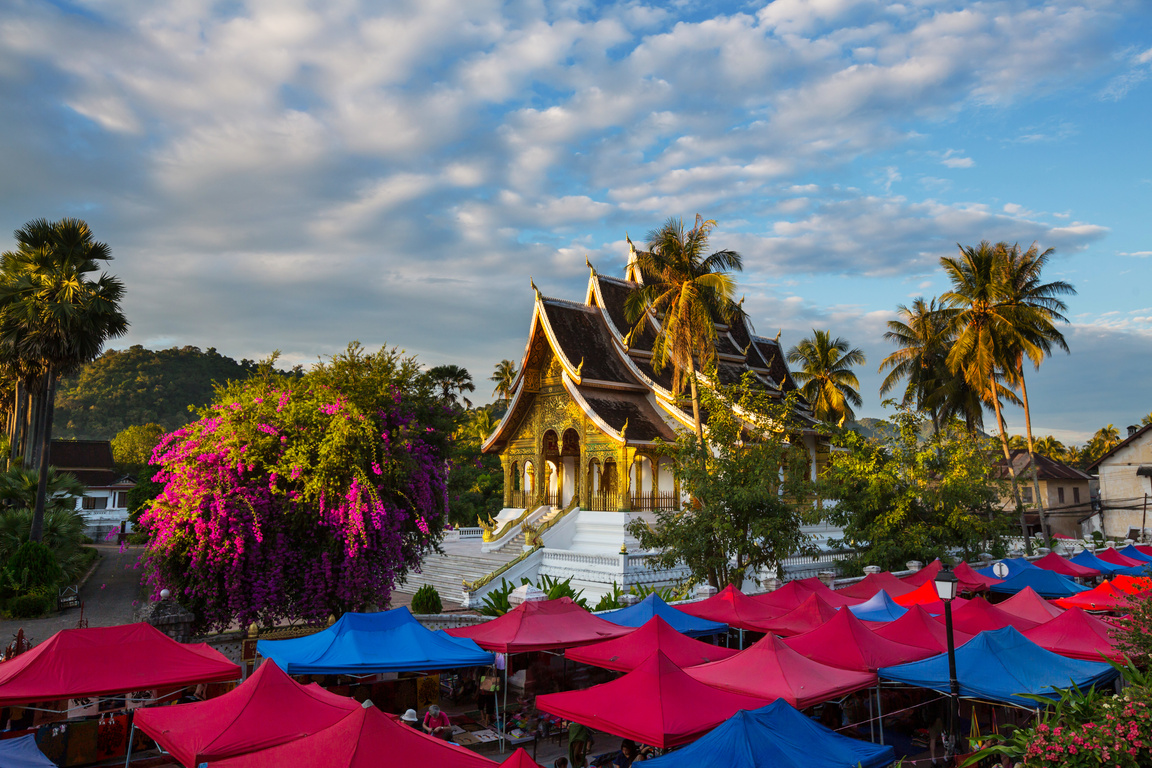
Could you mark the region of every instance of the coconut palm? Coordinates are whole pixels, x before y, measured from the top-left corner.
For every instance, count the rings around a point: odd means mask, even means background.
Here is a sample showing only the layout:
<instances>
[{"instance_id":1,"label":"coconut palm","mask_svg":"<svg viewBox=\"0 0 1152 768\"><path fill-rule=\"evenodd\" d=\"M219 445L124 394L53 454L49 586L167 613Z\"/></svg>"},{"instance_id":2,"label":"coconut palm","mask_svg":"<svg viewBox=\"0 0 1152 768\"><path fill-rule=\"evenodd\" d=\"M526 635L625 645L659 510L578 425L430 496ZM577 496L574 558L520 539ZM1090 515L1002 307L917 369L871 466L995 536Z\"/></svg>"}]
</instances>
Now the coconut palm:
<instances>
[{"instance_id":1,"label":"coconut palm","mask_svg":"<svg viewBox=\"0 0 1152 768\"><path fill-rule=\"evenodd\" d=\"M1007 372L1011 381L1019 387L1025 418L1026 446L1029 453L1034 497L1041 500L1039 488L1024 362L1027 356L1037 370L1055 346L1069 353L1066 341L1056 326L1057 322L1068 322L1063 314L1068 308L1059 297L1076 293L1075 288L1065 281L1042 282L1042 272L1054 251L1050 248L1041 253L1035 243L1025 252L1016 244L1010 246L1001 242L997 247L1003 261L1007 298L1018 310L1013 331L1016 342L1010 347L1009 356L1013 364ZM1041 502L1040 515L1046 543L1050 543L1046 516Z\"/></svg>"},{"instance_id":2,"label":"coconut palm","mask_svg":"<svg viewBox=\"0 0 1152 768\"><path fill-rule=\"evenodd\" d=\"M902 402L905 406L913 404L920 410L926 410L931 414L934 430L938 432L941 424L941 411L949 408L944 397L948 382L953 376L947 369L946 360L949 342L947 323L939 311L935 297L928 302L918 296L910 306L898 305L898 319L887 322L888 331L884 335L885 340L895 343L900 347L881 362L879 371L890 370L880 387L881 396L893 390L902 379L906 381Z\"/></svg>"},{"instance_id":3,"label":"coconut palm","mask_svg":"<svg viewBox=\"0 0 1152 768\"><path fill-rule=\"evenodd\" d=\"M440 387L443 399L453 405L457 404L457 392L461 395L460 399L464 402L466 408L471 408L471 402L462 393L475 391L475 387L470 374L465 368L455 365L442 365L431 368L428 373L434 385Z\"/></svg>"},{"instance_id":4,"label":"coconut palm","mask_svg":"<svg viewBox=\"0 0 1152 768\"><path fill-rule=\"evenodd\" d=\"M685 383L689 384L696 435L700 441L704 440L695 375L715 360L716 323L729 321L742 310L733 300L735 284L729 272L742 270L742 256L733 250L721 250L705 256L711 231L717 223L697 215L694 227L687 232L682 219L671 218L660 228L649 233L646 252L636 252L636 263L641 277L640 286L628 296L625 305L626 316L636 334L651 317L658 322L652 362L654 370L660 371L671 364L673 395L679 395Z\"/></svg>"},{"instance_id":5,"label":"coconut palm","mask_svg":"<svg viewBox=\"0 0 1152 768\"><path fill-rule=\"evenodd\" d=\"M1111 423L1096 432L1090 440L1096 443L1100 446L1102 453L1109 451L1117 445L1120 441L1119 430Z\"/></svg>"},{"instance_id":6,"label":"coconut palm","mask_svg":"<svg viewBox=\"0 0 1152 768\"><path fill-rule=\"evenodd\" d=\"M1063 460L1067 452L1067 447L1052 435L1048 435L1035 440L1034 447L1035 452L1045 456L1059 460Z\"/></svg>"},{"instance_id":7,"label":"coconut palm","mask_svg":"<svg viewBox=\"0 0 1152 768\"><path fill-rule=\"evenodd\" d=\"M851 407L863 404L858 391L859 383L850 366L866 363L865 354L858 348L850 348L849 342L842 338L831 339L829 331L813 329L813 336L802 340L787 353L787 362L801 366L791 373L817 419L842 425L847 420L851 420L855 417Z\"/></svg>"},{"instance_id":8,"label":"coconut palm","mask_svg":"<svg viewBox=\"0 0 1152 768\"><path fill-rule=\"evenodd\" d=\"M1143 417L1142 417L1141 421L1141 425L1146 426L1152 423L1152 412L1151 412Z\"/></svg>"},{"instance_id":9,"label":"coconut palm","mask_svg":"<svg viewBox=\"0 0 1152 768\"><path fill-rule=\"evenodd\" d=\"M495 366L494 373L489 379L496 384L493 394L505 400L510 400L512 393L512 389L518 373L515 361L505 359Z\"/></svg>"},{"instance_id":10,"label":"coconut palm","mask_svg":"<svg viewBox=\"0 0 1152 768\"><path fill-rule=\"evenodd\" d=\"M0 255L0 348L15 358L38 363L43 369L43 403L38 425L39 481L30 534L33 542L42 539L52 421L57 380L99 356L105 342L126 332L128 323L119 306L125 289L119 279L103 273L94 280L89 277L113 257L107 244L96 241L86 222L68 218L53 222L38 218L16 231L17 249Z\"/></svg>"},{"instance_id":11,"label":"coconut palm","mask_svg":"<svg viewBox=\"0 0 1152 768\"><path fill-rule=\"evenodd\" d=\"M999 377L1014 364L1014 353L1018 349L1032 357L1034 344L1017 330L1025 314L1013 301L1007 284L1004 253L984 240L976 247L960 247L959 257L942 257L941 262L953 288L942 295L943 313L955 338L947 358L948 368L960 374L994 408L1005 460L1009 471L1014 501L1020 513L1021 526L1027 545L1027 526L1015 470L1011 462L1008 438L1002 411L1003 388Z\"/></svg>"}]
</instances>

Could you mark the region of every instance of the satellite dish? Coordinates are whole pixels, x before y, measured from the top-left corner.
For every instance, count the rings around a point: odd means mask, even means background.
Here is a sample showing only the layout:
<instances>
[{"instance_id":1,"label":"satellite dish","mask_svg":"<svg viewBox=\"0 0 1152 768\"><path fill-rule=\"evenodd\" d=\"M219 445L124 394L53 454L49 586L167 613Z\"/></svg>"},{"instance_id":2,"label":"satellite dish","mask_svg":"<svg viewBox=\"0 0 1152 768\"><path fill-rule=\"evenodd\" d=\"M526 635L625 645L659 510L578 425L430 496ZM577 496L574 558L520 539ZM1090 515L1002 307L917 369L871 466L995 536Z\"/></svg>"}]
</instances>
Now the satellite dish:
<instances>
[{"instance_id":1,"label":"satellite dish","mask_svg":"<svg viewBox=\"0 0 1152 768\"><path fill-rule=\"evenodd\" d=\"M992 567L994 575L998 578L1005 579L1009 576L1009 568L1003 561L995 562Z\"/></svg>"}]
</instances>

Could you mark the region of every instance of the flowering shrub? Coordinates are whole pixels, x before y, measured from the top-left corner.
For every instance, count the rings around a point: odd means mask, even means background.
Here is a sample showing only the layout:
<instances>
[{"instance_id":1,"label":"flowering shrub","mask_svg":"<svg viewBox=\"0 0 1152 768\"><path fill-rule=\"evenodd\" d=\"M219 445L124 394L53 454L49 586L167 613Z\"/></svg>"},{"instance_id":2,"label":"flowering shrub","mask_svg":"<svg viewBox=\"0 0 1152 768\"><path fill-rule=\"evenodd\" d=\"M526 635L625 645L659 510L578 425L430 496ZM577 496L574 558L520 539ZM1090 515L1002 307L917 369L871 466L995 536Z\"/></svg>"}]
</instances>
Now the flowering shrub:
<instances>
[{"instance_id":1,"label":"flowering shrub","mask_svg":"<svg viewBox=\"0 0 1152 768\"><path fill-rule=\"evenodd\" d=\"M148 581L155 595L164 587L196 614L201 627L223 629L233 622L269 624L283 618L319 622L331 613L387 604L395 582L416 565L441 533L446 507L446 479L438 428L422 422L396 385L368 396L346 397L321 375L302 378L262 377L226 387L199 420L166 436L157 446L151 461L161 469L154 478L164 489L140 517L151 538L145 557Z\"/></svg>"}]
</instances>

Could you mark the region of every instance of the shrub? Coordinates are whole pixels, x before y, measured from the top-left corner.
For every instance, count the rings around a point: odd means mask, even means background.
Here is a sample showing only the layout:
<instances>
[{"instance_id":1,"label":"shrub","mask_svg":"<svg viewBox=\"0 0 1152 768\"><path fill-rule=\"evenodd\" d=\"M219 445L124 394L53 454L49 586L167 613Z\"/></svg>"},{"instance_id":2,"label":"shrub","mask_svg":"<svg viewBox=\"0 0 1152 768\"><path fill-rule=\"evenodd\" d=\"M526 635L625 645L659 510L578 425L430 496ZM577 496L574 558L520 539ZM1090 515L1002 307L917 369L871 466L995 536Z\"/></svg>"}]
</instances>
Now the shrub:
<instances>
[{"instance_id":1,"label":"shrub","mask_svg":"<svg viewBox=\"0 0 1152 768\"><path fill-rule=\"evenodd\" d=\"M5 568L7 579L10 585L19 592L26 593L39 586L49 586L54 589L62 581L64 574L53 553L48 547L41 543L28 541L22 544L10 557Z\"/></svg>"},{"instance_id":2,"label":"shrub","mask_svg":"<svg viewBox=\"0 0 1152 768\"><path fill-rule=\"evenodd\" d=\"M416 591L411 603L411 611L415 614L438 614L442 612L443 608L441 599L436 589L430 585L425 584Z\"/></svg>"},{"instance_id":3,"label":"shrub","mask_svg":"<svg viewBox=\"0 0 1152 768\"><path fill-rule=\"evenodd\" d=\"M53 585L40 585L21 595L9 599L7 603L7 612L10 617L16 619L24 619L37 618L51 612L55 611L57 607L57 588Z\"/></svg>"}]
</instances>

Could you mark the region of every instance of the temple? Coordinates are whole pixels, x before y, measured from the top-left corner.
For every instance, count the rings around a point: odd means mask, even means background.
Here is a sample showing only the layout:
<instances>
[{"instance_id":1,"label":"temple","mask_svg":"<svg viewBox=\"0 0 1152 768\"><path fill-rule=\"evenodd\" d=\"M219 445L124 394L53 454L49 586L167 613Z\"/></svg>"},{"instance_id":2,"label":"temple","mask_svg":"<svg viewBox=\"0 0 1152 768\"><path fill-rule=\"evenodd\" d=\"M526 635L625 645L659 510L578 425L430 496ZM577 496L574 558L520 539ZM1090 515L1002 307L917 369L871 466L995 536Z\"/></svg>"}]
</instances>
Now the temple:
<instances>
[{"instance_id":1,"label":"temple","mask_svg":"<svg viewBox=\"0 0 1152 768\"><path fill-rule=\"evenodd\" d=\"M454 531L445 543L445 552L456 564L428 562L424 569L429 581L445 570L461 577L464 605L473 604L503 578L514 584L544 576L568 578L592 600L616 586L626 590L634 584L662 585L683 578L683 573L651 570L644 561L649 557L625 528L636 517L654 518L654 511L679 509L682 499L670 458L657 452L658 441L674 442L679 431L694 429L690 403L672 393L671 365L655 372L652 362L658 320L650 315L636 328L625 319L625 300L642 280L632 252L624 279L599 274L592 266L583 303L542 296L534 284L535 304L527 344L507 411L482 450L499 455L504 475L504 509L495 518L479 521L479 529ZM782 397L795 390L779 340L758 336L742 316L728 325L717 324L716 370L721 383L735 383L749 371L766 390ZM800 415L811 426L798 436L809 453L813 478L827 459L828 446L801 397ZM466 558L474 564L474 579L462 563ZM412 584L419 587L421 576L414 575ZM827 530L810 530L817 538Z\"/></svg>"}]
</instances>

